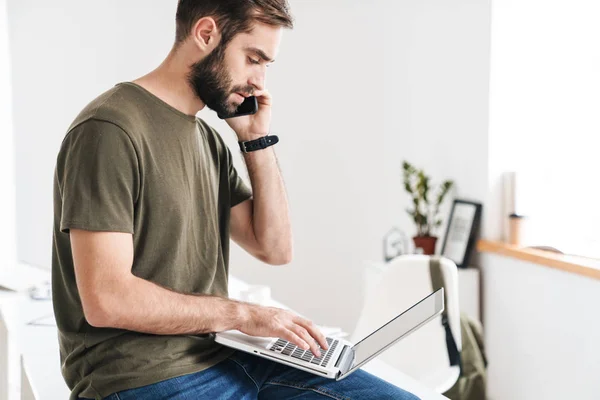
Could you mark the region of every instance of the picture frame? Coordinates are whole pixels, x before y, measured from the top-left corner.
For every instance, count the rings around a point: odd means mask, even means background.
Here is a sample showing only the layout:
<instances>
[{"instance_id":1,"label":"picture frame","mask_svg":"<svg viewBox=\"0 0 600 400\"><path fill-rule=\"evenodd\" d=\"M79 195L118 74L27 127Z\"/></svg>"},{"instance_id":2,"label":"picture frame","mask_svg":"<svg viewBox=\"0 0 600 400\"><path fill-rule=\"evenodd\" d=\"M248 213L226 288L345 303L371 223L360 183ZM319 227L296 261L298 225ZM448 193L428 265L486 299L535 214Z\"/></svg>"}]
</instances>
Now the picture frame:
<instances>
[{"instance_id":1,"label":"picture frame","mask_svg":"<svg viewBox=\"0 0 600 400\"><path fill-rule=\"evenodd\" d=\"M383 244L383 252L384 260L386 263L398 257L407 253L406 245L407 241L407 237L405 233L397 227L393 227L384 237Z\"/></svg>"},{"instance_id":2,"label":"picture frame","mask_svg":"<svg viewBox=\"0 0 600 400\"><path fill-rule=\"evenodd\" d=\"M450 259L460 268L467 268L470 262L481 220L482 210L483 207L481 203L460 199L455 199L452 206L444 239L441 252L442 256Z\"/></svg>"}]
</instances>

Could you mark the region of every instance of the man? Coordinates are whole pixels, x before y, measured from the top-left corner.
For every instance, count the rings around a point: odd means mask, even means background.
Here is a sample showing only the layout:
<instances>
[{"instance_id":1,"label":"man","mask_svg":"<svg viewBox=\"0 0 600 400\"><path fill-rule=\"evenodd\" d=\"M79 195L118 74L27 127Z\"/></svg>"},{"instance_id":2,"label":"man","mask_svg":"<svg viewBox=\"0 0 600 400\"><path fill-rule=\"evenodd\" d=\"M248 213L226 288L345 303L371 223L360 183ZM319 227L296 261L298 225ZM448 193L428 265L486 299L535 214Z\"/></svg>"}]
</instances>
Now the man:
<instances>
[{"instance_id":1,"label":"man","mask_svg":"<svg viewBox=\"0 0 600 400\"><path fill-rule=\"evenodd\" d=\"M90 103L71 125L58 154L54 188L53 292L64 378L72 391L71 399L176 399L385 398L406 399L414 397L360 370L340 383L223 347L215 343L212 333L236 328L250 335L282 337L318 355L319 347L328 348L323 334L310 321L283 310L227 300L229 237L251 254L270 265L288 264L292 257L292 239L286 195L272 146L244 154L253 192L241 180L232 164L231 153L215 130L194 115L206 106L223 115L232 115L246 97L256 95L259 105L257 114L226 120L242 143L269 135L272 99L265 87L266 68L276 57L283 29L293 27L286 0L179 0L176 43L164 62L148 75L134 81L119 84Z\"/></svg>"}]
</instances>

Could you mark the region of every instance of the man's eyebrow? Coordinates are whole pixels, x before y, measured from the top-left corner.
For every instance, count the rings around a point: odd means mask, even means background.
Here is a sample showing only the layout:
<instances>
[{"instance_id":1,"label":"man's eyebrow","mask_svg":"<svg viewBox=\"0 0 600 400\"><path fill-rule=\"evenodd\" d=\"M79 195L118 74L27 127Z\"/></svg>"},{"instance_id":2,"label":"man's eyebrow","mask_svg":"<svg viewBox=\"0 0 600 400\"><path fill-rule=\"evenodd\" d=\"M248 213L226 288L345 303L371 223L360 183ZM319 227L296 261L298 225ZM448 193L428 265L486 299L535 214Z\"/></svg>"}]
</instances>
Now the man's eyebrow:
<instances>
[{"instance_id":1,"label":"man's eyebrow","mask_svg":"<svg viewBox=\"0 0 600 400\"><path fill-rule=\"evenodd\" d=\"M272 63L276 61L265 54L263 51L257 48L253 47L246 47L245 50L254 53L266 62L269 62Z\"/></svg>"}]
</instances>

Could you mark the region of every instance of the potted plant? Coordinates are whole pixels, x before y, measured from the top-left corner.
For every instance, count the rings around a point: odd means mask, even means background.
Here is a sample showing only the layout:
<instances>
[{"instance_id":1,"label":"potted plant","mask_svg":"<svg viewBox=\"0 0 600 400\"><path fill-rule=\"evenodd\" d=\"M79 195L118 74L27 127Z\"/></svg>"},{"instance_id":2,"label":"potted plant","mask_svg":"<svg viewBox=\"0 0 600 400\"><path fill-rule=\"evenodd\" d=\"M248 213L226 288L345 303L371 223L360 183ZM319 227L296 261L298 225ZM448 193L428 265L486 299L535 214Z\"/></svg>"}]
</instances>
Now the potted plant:
<instances>
[{"instance_id":1,"label":"potted plant","mask_svg":"<svg viewBox=\"0 0 600 400\"><path fill-rule=\"evenodd\" d=\"M412 198L413 208L406 210L416 224L417 229L417 233L413 240L417 248L422 248L424 253L432 256L435 252L437 237L433 235L435 229L442 225L442 219L438 217L441 205L445 197L454 185L454 181L448 180L444 181L439 187L434 199L430 196L430 192L433 189L430 184L431 178L421 169L419 170L409 163L405 161L403 164L403 173L405 190L410 194Z\"/></svg>"}]
</instances>

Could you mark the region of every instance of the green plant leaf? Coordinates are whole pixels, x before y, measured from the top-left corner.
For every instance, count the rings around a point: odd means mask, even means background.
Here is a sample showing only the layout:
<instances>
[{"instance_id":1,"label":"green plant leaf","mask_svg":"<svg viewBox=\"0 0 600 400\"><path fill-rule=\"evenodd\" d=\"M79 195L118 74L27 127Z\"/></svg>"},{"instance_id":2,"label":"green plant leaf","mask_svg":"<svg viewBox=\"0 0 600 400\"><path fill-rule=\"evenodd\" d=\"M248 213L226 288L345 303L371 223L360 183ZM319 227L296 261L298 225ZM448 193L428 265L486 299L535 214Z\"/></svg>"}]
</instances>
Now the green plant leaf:
<instances>
[{"instance_id":1,"label":"green plant leaf","mask_svg":"<svg viewBox=\"0 0 600 400\"><path fill-rule=\"evenodd\" d=\"M403 163L403 168L405 175L410 176L415 174L416 170L409 162L405 161Z\"/></svg>"},{"instance_id":2,"label":"green plant leaf","mask_svg":"<svg viewBox=\"0 0 600 400\"><path fill-rule=\"evenodd\" d=\"M438 227L442 224L442 219L438 219L439 208L445 197L453 186L453 182L449 180L442 182L437 189L432 183L431 177L426 175L424 169L418 169L413 165L407 161L403 161L402 165L404 184L405 189L411 196L414 209L407 209L406 211L414 221L417 226L418 235L431 235L434 229Z\"/></svg>"},{"instance_id":3,"label":"green plant leaf","mask_svg":"<svg viewBox=\"0 0 600 400\"><path fill-rule=\"evenodd\" d=\"M443 182L440 187L439 192L437 196L436 202L436 206L437 206L441 205L445 197L450 190L453 186L454 184L453 182L448 180L448 181Z\"/></svg>"}]
</instances>

